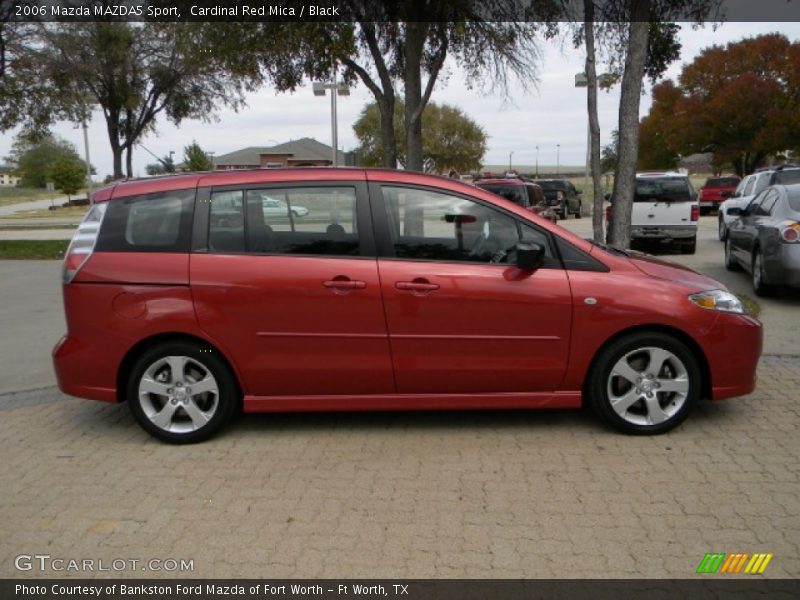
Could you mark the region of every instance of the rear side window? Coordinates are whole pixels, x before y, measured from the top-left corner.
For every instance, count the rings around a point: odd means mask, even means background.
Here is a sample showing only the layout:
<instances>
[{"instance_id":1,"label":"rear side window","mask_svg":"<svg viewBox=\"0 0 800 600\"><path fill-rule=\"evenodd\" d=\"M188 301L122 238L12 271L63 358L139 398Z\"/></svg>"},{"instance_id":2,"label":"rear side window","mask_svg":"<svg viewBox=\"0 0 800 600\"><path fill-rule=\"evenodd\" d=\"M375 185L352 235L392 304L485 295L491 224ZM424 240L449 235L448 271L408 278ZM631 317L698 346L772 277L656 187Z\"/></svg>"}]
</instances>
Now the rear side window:
<instances>
[{"instance_id":1,"label":"rear side window","mask_svg":"<svg viewBox=\"0 0 800 600\"><path fill-rule=\"evenodd\" d=\"M646 178L637 179L635 191L634 202L686 202L694 200L694 194L688 179L683 177L674 177L670 178Z\"/></svg>"},{"instance_id":2,"label":"rear side window","mask_svg":"<svg viewBox=\"0 0 800 600\"><path fill-rule=\"evenodd\" d=\"M124 252L189 252L192 221L194 207L195 189L156 193L111 200L107 209L97 243L97 251Z\"/></svg>"}]
</instances>

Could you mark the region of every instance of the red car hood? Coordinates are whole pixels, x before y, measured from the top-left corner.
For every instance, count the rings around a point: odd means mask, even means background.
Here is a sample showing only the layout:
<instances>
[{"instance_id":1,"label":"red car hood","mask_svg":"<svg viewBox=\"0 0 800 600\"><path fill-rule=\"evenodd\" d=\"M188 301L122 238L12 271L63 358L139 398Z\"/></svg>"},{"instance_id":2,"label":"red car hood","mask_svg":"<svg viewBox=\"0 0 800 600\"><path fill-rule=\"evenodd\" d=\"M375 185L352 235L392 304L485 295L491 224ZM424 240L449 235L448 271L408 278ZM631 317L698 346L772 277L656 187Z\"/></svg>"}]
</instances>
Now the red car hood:
<instances>
[{"instance_id":1,"label":"red car hood","mask_svg":"<svg viewBox=\"0 0 800 600\"><path fill-rule=\"evenodd\" d=\"M644 253L627 250L630 261L643 273L650 276L682 284L697 291L716 289L727 290L726 286L710 277L699 273L685 266L672 262L660 259Z\"/></svg>"}]
</instances>

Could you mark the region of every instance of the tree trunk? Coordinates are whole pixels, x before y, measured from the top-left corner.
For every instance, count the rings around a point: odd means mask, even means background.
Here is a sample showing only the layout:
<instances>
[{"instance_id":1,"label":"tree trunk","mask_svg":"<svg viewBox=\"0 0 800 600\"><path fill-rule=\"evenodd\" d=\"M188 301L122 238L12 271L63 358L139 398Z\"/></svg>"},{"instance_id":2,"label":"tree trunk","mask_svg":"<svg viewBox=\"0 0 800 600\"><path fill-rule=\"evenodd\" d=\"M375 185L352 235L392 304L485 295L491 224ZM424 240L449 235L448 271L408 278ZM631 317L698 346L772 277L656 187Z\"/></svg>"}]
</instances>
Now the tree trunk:
<instances>
[{"instance_id":1,"label":"tree trunk","mask_svg":"<svg viewBox=\"0 0 800 600\"><path fill-rule=\"evenodd\" d=\"M377 102L380 113L381 125L381 137L383 152L383 166L388 168L397 169L397 142L394 125L395 99L393 92L390 94L386 94Z\"/></svg>"},{"instance_id":2,"label":"tree trunk","mask_svg":"<svg viewBox=\"0 0 800 600\"><path fill-rule=\"evenodd\" d=\"M622 81L619 114L619 151L613 191L613 206L611 223L609 229L609 243L622 248L628 248L630 244L630 230L635 181L636 166L638 157L639 115L640 102L648 42L650 7L651 0L630 0L630 19L628 47Z\"/></svg>"},{"instance_id":3,"label":"tree trunk","mask_svg":"<svg viewBox=\"0 0 800 600\"><path fill-rule=\"evenodd\" d=\"M119 139L119 132L117 124L117 116L112 113L106 116L107 126L107 130L113 158L113 180L123 179L122 162L122 154L124 149L121 145Z\"/></svg>"},{"instance_id":4,"label":"tree trunk","mask_svg":"<svg viewBox=\"0 0 800 600\"><path fill-rule=\"evenodd\" d=\"M126 150L126 170L128 179L133 177L132 160L132 144L128 143Z\"/></svg>"},{"instance_id":5,"label":"tree trunk","mask_svg":"<svg viewBox=\"0 0 800 600\"><path fill-rule=\"evenodd\" d=\"M587 101L590 136L590 166L593 185L592 214L593 238L598 243L603 242L604 238L603 225L603 201L602 175L600 164L600 131L597 104L597 80L594 39L594 7L593 0L585 1L585 37L586 45Z\"/></svg>"},{"instance_id":6,"label":"tree trunk","mask_svg":"<svg viewBox=\"0 0 800 600\"><path fill-rule=\"evenodd\" d=\"M414 22L406 22L406 37L404 49L405 69L404 79L405 91L405 120L406 154L406 170L424 172L424 160L422 148L422 112L420 108L422 101L421 60L426 35L425 29L429 24Z\"/></svg>"}]
</instances>

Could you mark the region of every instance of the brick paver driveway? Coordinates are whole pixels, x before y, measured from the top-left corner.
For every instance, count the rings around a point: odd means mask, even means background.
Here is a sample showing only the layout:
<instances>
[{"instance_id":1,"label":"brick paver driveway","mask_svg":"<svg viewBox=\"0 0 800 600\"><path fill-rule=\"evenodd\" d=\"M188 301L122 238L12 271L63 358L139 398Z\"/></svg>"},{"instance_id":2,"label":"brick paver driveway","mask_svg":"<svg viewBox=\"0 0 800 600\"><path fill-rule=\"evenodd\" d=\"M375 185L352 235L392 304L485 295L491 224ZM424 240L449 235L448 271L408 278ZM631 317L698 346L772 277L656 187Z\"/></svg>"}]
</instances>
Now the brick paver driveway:
<instances>
[{"instance_id":1,"label":"brick paver driveway","mask_svg":"<svg viewBox=\"0 0 800 600\"><path fill-rule=\"evenodd\" d=\"M682 427L667 435L649 438L625 437L604 429L595 419L580 411L292 415L262 415L243 418L210 443L178 448L153 441L135 425L126 407L72 399L51 390L0 396L0 576L94 575L46 571L16 572L13 558L21 554L49 554L52 558L105 560L194 559L194 577L248 576L253 577L691 577L705 552L774 552L765 577L800 577L800 519L798 515L800 436L797 391L800 387L800 358L764 357L758 390L747 398L702 405ZM124 576L175 575L140 571L122 570Z\"/></svg>"}]
</instances>

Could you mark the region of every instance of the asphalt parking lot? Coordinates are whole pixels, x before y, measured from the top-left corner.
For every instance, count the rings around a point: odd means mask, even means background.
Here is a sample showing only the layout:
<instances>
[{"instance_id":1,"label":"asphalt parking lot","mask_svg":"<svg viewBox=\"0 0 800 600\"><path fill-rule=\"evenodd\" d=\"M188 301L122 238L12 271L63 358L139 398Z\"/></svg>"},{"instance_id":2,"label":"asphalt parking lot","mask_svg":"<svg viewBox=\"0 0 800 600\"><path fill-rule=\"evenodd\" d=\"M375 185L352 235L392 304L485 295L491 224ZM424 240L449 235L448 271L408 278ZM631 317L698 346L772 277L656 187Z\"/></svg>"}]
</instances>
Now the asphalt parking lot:
<instances>
[{"instance_id":1,"label":"asphalt parking lot","mask_svg":"<svg viewBox=\"0 0 800 600\"><path fill-rule=\"evenodd\" d=\"M691 578L706 552L763 552L775 554L763 577L800 577L800 412L795 395L800 383L800 351L796 351L800 297L790 293L761 302L767 340L756 392L745 398L701 405L686 423L670 434L649 438L623 437L604 428L586 411L259 415L242 418L215 440L198 446L174 447L156 442L137 427L126 407L68 398L54 389L48 353L63 330L58 263L0 263L1 326L0 364L0 577L98 576L289 577L471 577L475 578L620 577ZM752 294L745 274L724 272L714 217L703 217L697 255L676 258L721 280L736 292ZM18 571L14 562L19 554L48 554L55 559L127 560L125 569L110 572ZM182 573L140 570L148 560L193 560L193 570ZM587 219L566 221L564 225L587 235L592 225Z\"/></svg>"}]
</instances>

